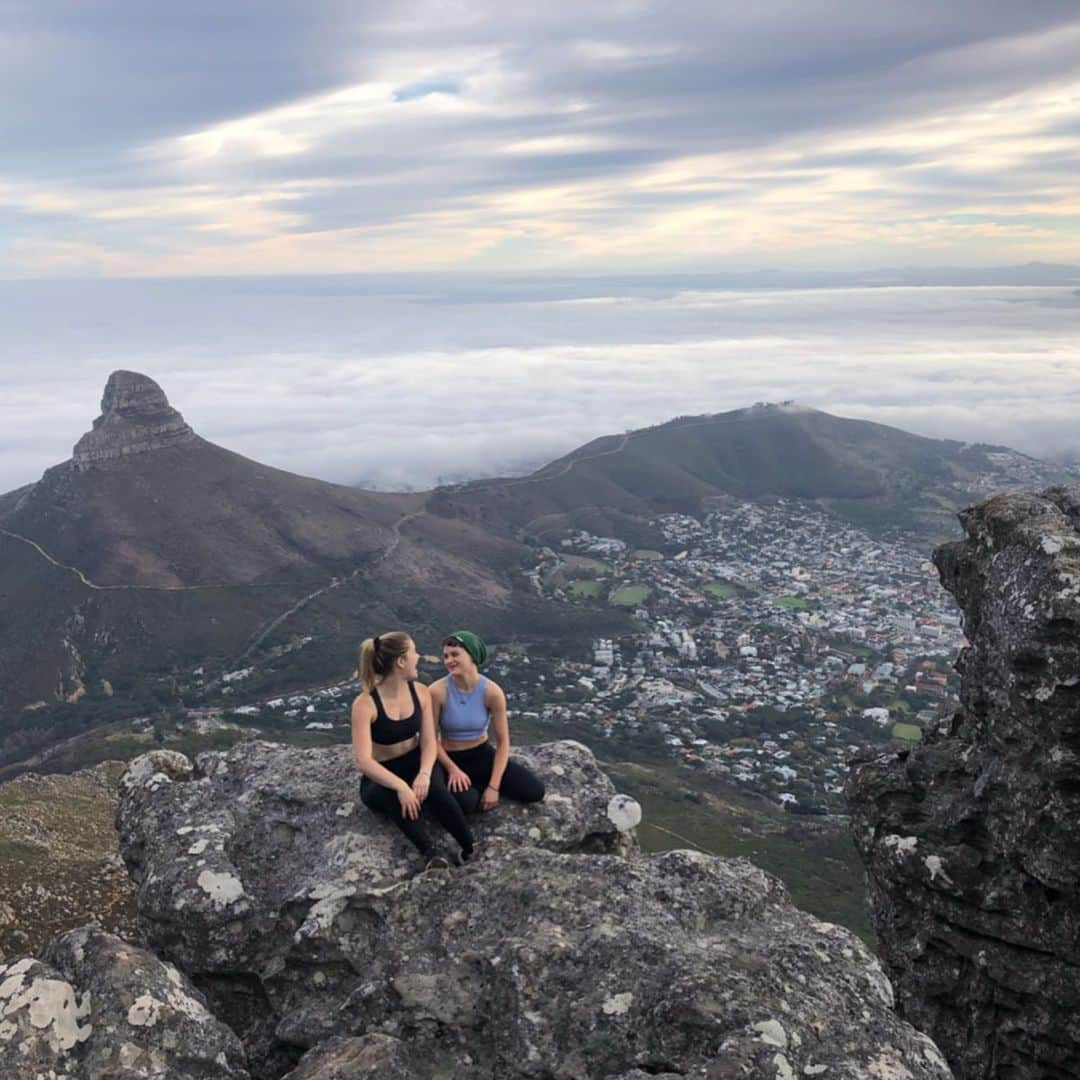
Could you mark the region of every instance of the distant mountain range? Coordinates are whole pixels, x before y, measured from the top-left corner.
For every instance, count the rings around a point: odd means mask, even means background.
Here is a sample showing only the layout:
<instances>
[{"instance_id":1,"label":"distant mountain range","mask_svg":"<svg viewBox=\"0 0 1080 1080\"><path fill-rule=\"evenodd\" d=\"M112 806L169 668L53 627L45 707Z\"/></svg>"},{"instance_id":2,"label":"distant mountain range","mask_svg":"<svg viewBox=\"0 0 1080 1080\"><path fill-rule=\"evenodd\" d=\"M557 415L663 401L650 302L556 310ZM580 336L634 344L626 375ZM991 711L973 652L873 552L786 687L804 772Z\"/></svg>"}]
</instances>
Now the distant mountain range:
<instances>
[{"instance_id":1,"label":"distant mountain range","mask_svg":"<svg viewBox=\"0 0 1080 1080\"><path fill-rule=\"evenodd\" d=\"M50 468L36 484L0 496L0 761L33 751L78 727L80 713L154 709L168 703L169 676L205 665L209 677L292 635L315 635L321 648L310 652L318 677L347 676L359 638L395 624L415 628L429 648L451 624L472 623L492 636L540 638L611 632L630 624L620 611L560 608L535 596L521 570L534 563L537 549L574 527L636 541L659 542L650 521L662 512L698 512L721 499L785 497L812 500L868 527L915 529L927 542L953 534L955 509L998 487L1046 485L1068 474L1004 448L920 438L896 429L789 405L761 405L724 414L682 417L660 426L598 439L526 477L453 485L422 494L373 493L309 479L256 463L199 438L151 379L130 371L109 377L100 415L66 463Z\"/></svg>"}]
</instances>

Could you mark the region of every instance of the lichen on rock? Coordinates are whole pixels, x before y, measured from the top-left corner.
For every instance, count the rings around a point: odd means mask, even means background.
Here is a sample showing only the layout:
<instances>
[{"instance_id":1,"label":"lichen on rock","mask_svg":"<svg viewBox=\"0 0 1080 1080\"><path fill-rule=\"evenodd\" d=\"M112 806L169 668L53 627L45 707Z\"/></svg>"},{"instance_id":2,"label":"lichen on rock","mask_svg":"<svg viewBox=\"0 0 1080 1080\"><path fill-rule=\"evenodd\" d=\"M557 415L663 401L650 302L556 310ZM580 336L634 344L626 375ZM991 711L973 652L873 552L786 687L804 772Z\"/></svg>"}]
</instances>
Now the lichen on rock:
<instances>
[{"instance_id":1,"label":"lichen on rock","mask_svg":"<svg viewBox=\"0 0 1080 1080\"><path fill-rule=\"evenodd\" d=\"M204 997L176 968L114 936L88 926L64 934L49 945L42 960L26 958L0 968L0 1077L64 1077L70 1080L134 1080L155 1077L243 1080L248 1077L242 1046L236 1036L207 1010Z\"/></svg>"},{"instance_id":2,"label":"lichen on rock","mask_svg":"<svg viewBox=\"0 0 1080 1080\"><path fill-rule=\"evenodd\" d=\"M926 1041L891 1012L891 989L876 961L851 934L795 910L780 883L748 862L684 851L641 856L633 829L641 808L616 792L586 747L569 741L516 750L548 783L545 802L524 807L507 801L475 820L478 841L475 859L462 868L426 870L396 828L358 805L358 777L347 747L308 751L255 741L200 758L174 782L151 784L157 765L134 763L118 814L122 848L139 886L139 906L145 939L191 976L246 1043L252 1076L328 1080L335 1077L426 1078L607 1077L725 1075L862 1077L873 1062L896 1056L913 1078L945 1078L949 1071L925 1055ZM242 883L226 895L204 886L227 881Z\"/></svg>"},{"instance_id":3,"label":"lichen on rock","mask_svg":"<svg viewBox=\"0 0 1080 1080\"><path fill-rule=\"evenodd\" d=\"M868 869L871 905L884 959L896 985L901 1013L934 1038L960 1077L1024 1080L1080 1074L1080 812L1080 486L994 497L960 515L966 539L939 547L934 555L943 583L963 607L967 645L956 664L962 678L960 709L952 719L908 751L861 755L847 784L855 840Z\"/></svg>"}]
</instances>

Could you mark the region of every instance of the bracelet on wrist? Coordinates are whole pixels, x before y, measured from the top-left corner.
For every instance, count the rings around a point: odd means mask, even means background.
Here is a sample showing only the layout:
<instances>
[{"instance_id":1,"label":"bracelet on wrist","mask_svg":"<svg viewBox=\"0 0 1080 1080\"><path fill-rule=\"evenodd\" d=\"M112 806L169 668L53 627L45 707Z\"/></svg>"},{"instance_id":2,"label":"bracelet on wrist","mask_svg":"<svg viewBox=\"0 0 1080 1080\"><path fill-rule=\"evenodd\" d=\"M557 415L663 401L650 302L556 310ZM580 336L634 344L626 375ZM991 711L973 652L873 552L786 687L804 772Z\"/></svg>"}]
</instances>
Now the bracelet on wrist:
<instances>
[{"instance_id":1,"label":"bracelet on wrist","mask_svg":"<svg viewBox=\"0 0 1080 1080\"><path fill-rule=\"evenodd\" d=\"M430 779L431 774L431 770L419 770L417 775L426 777Z\"/></svg>"},{"instance_id":2,"label":"bracelet on wrist","mask_svg":"<svg viewBox=\"0 0 1080 1080\"><path fill-rule=\"evenodd\" d=\"M490 785L487 785L488 790L491 790L498 794L499 792L499 788L489 784Z\"/></svg>"}]
</instances>

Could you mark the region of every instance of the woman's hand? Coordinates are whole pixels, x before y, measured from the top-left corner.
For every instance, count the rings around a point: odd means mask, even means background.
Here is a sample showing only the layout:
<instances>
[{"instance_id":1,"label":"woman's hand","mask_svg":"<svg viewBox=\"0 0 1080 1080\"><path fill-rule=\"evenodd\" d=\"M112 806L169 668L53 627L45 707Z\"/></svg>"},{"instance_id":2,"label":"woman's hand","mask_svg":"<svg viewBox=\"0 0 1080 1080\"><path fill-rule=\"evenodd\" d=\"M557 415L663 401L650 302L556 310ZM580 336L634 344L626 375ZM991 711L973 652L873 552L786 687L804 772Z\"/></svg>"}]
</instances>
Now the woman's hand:
<instances>
[{"instance_id":1,"label":"woman's hand","mask_svg":"<svg viewBox=\"0 0 1080 1080\"><path fill-rule=\"evenodd\" d=\"M403 817L409 820L417 820L421 811L421 803L411 787L403 786L398 792L399 802Z\"/></svg>"},{"instance_id":2,"label":"woman's hand","mask_svg":"<svg viewBox=\"0 0 1080 1080\"><path fill-rule=\"evenodd\" d=\"M484 791L481 800L481 810L486 812L495 807L499 801L499 791L489 785Z\"/></svg>"},{"instance_id":3,"label":"woman's hand","mask_svg":"<svg viewBox=\"0 0 1080 1080\"><path fill-rule=\"evenodd\" d=\"M455 765L452 765L448 771L448 777L447 786L451 792L465 792L471 785L471 780L467 773Z\"/></svg>"},{"instance_id":4,"label":"woman's hand","mask_svg":"<svg viewBox=\"0 0 1080 1080\"><path fill-rule=\"evenodd\" d=\"M419 803L423 803L428 796L430 785L430 774L422 769L417 775L413 782L411 789Z\"/></svg>"}]
</instances>

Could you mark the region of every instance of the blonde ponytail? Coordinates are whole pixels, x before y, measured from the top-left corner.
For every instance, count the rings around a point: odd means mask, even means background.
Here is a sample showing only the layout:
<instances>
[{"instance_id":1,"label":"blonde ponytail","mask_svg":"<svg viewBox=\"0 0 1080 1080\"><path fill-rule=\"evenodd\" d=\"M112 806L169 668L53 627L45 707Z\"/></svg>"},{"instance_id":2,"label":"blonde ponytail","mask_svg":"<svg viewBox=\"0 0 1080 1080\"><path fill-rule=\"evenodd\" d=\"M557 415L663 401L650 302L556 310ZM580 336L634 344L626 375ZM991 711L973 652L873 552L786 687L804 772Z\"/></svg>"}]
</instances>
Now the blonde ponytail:
<instances>
[{"instance_id":1,"label":"blonde ponytail","mask_svg":"<svg viewBox=\"0 0 1080 1080\"><path fill-rule=\"evenodd\" d=\"M392 668L396 660L408 654L412 641L410 635L401 631L393 631L365 639L360 647L359 658L359 673L364 688L370 693Z\"/></svg>"},{"instance_id":2,"label":"blonde ponytail","mask_svg":"<svg viewBox=\"0 0 1080 1080\"><path fill-rule=\"evenodd\" d=\"M360 679L365 689L369 692L376 686L376 675L374 665L375 655L374 638L369 638L364 640L360 648L359 665Z\"/></svg>"}]
</instances>

